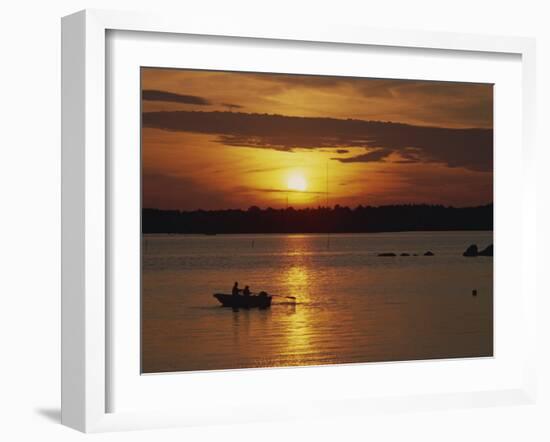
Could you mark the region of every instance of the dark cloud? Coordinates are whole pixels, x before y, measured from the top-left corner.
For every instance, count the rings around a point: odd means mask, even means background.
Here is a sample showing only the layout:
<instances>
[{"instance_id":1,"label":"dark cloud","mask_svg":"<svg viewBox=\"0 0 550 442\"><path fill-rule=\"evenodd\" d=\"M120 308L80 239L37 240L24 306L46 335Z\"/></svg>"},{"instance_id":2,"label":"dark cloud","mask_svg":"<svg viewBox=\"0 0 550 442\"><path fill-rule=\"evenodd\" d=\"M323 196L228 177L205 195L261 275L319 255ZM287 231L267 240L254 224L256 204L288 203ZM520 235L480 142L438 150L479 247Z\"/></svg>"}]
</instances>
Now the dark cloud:
<instances>
[{"instance_id":1,"label":"dark cloud","mask_svg":"<svg viewBox=\"0 0 550 442\"><path fill-rule=\"evenodd\" d=\"M164 91L154 90L142 90L142 99L148 101L158 101L179 103L199 105L203 106L213 104L208 100L199 96L178 94Z\"/></svg>"},{"instance_id":2,"label":"dark cloud","mask_svg":"<svg viewBox=\"0 0 550 442\"><path fill-rule=\"evenodd\" d=\"M229 103L221 103L221 105L229 109L239 109L243 108L243 106L235 104Z\"/></svg>"},{"instance_id":3,"label":"dark cloud","mask_svg":"<svg viewBox=\"0 0 550 442\"><path fill-rule=\"evenodd\" d=\"M343 163L352 163L384 161L393 153L397 154L402 161L417 162L436 162L443 163L450 167L463 167L471 170L490 171L493 166L493 129L464 129L418 126L388 122L325 118L303 117L292 117L277 115L228 112L207 112L174 111L143 113L143 126L147 127L175 131L180 131L218 135L217 141L223 145L281 150L290 152L299 149L343 148L362 147L366 149L365 153L351 157L334 159Z\"/></svg>"},{"instance_id":4,"label":"dark cloud","mask_svg":"<svg viewBox=\"0 0 550 442\"><path fill-rule=\"evenodd\" d=\"M392 149L381 148L383 149L375 149L366 153L357 156L345 158L331 158L339 161L343 163L356 162L380 162L384 161L387 157L393 153Z\"/></svg>"}]
</instances>

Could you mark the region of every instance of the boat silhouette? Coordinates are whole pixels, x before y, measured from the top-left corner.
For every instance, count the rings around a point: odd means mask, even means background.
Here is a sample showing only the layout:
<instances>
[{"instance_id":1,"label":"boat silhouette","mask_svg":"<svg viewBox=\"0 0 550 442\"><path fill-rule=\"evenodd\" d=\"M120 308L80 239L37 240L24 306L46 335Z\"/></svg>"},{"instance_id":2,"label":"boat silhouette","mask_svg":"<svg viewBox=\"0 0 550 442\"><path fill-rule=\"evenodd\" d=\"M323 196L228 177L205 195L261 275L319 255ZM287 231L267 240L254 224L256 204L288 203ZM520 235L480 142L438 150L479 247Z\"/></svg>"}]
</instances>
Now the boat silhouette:
<instances>
[{"instance_id":1,"label":"boat silhouette","mask_svg":"<svg viewBox=\"0 0 550 442\"><path fill-rule=\"evenodd\" d=\"M254 308L265 309L270 307L271 305L272 296L267 294L266 292L261 292L257 295L251 295L247 296L241 295L237 295L218 293L212 295L221 303L223 307L240 308L246 308L244 309Z\"/></svg>"}]
</instances>

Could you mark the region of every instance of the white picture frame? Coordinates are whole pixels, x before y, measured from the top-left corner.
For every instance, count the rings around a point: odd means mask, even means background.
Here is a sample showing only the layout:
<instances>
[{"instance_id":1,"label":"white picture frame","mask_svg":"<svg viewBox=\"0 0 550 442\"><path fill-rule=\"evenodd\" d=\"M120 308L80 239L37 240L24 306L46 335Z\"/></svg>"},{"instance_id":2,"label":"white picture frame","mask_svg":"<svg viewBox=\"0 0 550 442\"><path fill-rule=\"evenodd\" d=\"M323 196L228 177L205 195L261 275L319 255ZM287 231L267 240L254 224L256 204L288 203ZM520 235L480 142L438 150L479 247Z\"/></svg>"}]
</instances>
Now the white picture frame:
<instances>
[{"instance_id":1,"label":"white picture frame","mask_svg":"<svg viewBox=\"0 0 550 442\"><path fill-rule=\"evenodd\" d=\"M297 28L275 24L271 27L249 23L232 24L188 18L93 10L86 10L63 18L62 25L62 354L62 424L86 432L206 424L211 418L200 410L192 416L183 412L109 412L108 395L112 386L108 374L112 356L107 336L110 319L108 296L108 247L110 231L107 227L110 205L107 167L106 96L107 31L137 31L170 34L252 38L304 42L332 43L386 47L417 48L484 53L514 54L521 57L522 90L521 153L522 165L521 218L521 255L517 259L525 265L527 256L535 256L535 178L533 174L535 157L534 111L535 105L535 44L534 39L409 31L394 31L308 24ZM517 388L448 394L402 395L372 398L365 397L316 400L294 416L321 416L367 413L374 410L393 411L527 403L532 403L536 396L534 338L525 343L523 381ZM535 266L521 265L521 304L523 311L519 324L527 336L534 336L536 311ZM253 413L246 419L259 420L284 418L290 416L279 406ZM262 376L276 376L265 372Z\"/></svg>"}]
</instances>

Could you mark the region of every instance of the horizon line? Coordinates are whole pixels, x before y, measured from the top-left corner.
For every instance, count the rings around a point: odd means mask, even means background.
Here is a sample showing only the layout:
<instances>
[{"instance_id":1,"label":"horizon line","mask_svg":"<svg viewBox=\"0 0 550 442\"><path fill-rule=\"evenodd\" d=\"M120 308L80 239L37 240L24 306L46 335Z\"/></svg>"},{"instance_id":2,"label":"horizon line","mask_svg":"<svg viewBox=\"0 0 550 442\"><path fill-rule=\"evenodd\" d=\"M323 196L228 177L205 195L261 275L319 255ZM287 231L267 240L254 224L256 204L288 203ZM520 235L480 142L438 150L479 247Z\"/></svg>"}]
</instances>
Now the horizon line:
<instances>
[{"instance_id":1,"label":"horizon line","mask_svg":"<svg viewBox=\"0 0 550 442\"><path fill-rule=\"evenodd\" d=\"M292 209L296 211L301 210L328 210L326 209L333 210L337 208L341 208L355 210L359 208L365 208L376 209L394 207L433 207L449 209L469 209L486 207L494 205L493 201L484 204L461 206L448 205L437 203L400 203L377 205L366 205L360 204L353 206L347 206L338 204L330 205L325 205L297 207L290 205L286 207L273 207L269 206L263 207L256 205L252 205L245 208L237 208L233 207L225 208L208 209L198 208L193 209L173 208L162 208L141 206L141 210L175 211L184 212L197 212L201 211L206 212L235 211L245 211L256 210L265 211L270 210L283 211Z\"/></svg>"},{"instance_id":2,"label":"horizon line","mask_svg":"<svg viewBox=\"0 0 550 442\"><path fill-rule=\"evenodd\" d=\"M178 109L174 110L143 111L141 115L150 114L164 114L187 113L214 114L212 113L252 116L262 116L285 118L292 119L296 118L303 119L330 120L335 121L347 121L363 123L378 124L388 124L411 127L416 127L432 129L444 129L455 130L474 131L481 130L494 131L494 123L490 126L459 126L457 127L448 125L444 126L429 124L410 123L397 120L386 120L345 117L322 116L295 115L264 112L252 112L225 110L212 110L190 109ZM144 125L142 121L142 129L149 126Z\"/></svg>"}]
</instances>

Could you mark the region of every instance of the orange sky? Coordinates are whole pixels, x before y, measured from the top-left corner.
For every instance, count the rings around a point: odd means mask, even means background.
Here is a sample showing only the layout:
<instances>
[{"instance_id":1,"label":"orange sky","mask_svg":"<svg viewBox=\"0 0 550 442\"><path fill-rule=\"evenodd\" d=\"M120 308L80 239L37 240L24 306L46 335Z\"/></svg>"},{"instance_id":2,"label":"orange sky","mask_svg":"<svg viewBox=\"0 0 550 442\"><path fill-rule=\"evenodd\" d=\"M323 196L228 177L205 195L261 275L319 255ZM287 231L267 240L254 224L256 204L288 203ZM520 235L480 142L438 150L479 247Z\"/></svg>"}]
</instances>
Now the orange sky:
<instances>
[{"instance_id":1,"label":"orange sky","mask_svg":"<svg viewBox=\"0 0 550 442\"><path fill-rule=\"evenodd\" d=\"M493 94L492 85L399 80L202 71L150 68L142 68L142 153L143 207L181 210L244 208L254 205L278 208L290 205L297 207L325 205L328 178L328 203L352 206L412 203L428 203L461 206L479 205L492 202L493 156L492 124Z\"/></svg>"}]
</instances>

